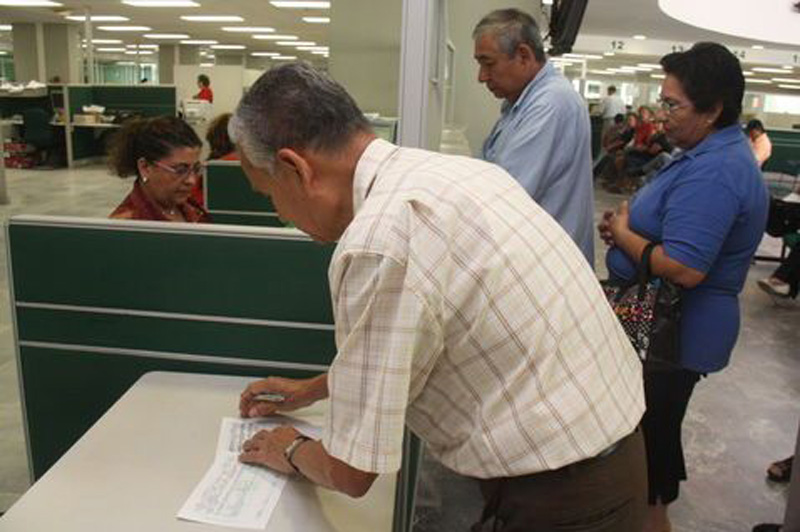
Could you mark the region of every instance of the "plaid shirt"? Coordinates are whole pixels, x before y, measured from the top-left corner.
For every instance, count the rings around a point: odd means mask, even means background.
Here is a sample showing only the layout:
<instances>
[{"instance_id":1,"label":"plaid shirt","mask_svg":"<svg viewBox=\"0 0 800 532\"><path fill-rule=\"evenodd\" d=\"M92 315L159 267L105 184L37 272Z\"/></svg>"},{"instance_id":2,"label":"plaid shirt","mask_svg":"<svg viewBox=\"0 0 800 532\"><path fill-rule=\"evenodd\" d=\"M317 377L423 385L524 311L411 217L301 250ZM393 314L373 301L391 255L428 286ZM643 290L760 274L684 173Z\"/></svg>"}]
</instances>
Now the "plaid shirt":
<instances>
[{"instance_id":1,"label":"plaid shirt","mask_svg":"<svg viewBox=\"0 0 800 532\"><path fill-rule=\"evenodd\" d=\"M485 478L522 475L557 468L594 456L635 429L645 408L640 364L583 255L563 229L530 198L523 188L501 168L478 160L398 147L377 139L370 144L358 162L354 179L354 218L338 243L329 271L336 326L337 354L328 376L330 399L323 444L330 454L358 469L379 473L396 471L401 463L403 430L406 423L427 445L428 450L445 465L463 475Z\"/></svg>"}]
</instances>

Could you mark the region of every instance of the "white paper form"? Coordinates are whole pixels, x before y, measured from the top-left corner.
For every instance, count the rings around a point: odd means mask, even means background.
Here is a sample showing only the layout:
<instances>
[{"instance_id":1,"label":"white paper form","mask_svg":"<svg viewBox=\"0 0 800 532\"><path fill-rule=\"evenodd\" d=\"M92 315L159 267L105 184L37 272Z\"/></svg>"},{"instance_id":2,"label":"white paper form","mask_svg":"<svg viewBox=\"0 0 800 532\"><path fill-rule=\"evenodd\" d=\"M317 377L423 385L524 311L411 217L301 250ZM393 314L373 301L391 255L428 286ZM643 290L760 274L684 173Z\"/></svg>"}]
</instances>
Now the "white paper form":
<instances>
[{"instance_id":1,"label":"white paper form","mask_svg":"<svg viewBox=\"0 0 800 532\"><path fill-rule=\"evenodd\" d=\"M318 439L321 433L320 428L295 419L279 416L274 416L268 419L254 419L223 418L214 462L176 516L181 519L233 527L255 529L265 528L288 480L287 476L262 467L239 463L238 458L243 443L262 429L272 429L284 424L292 425L302 433Z\"/></svg>"}]
</instances>

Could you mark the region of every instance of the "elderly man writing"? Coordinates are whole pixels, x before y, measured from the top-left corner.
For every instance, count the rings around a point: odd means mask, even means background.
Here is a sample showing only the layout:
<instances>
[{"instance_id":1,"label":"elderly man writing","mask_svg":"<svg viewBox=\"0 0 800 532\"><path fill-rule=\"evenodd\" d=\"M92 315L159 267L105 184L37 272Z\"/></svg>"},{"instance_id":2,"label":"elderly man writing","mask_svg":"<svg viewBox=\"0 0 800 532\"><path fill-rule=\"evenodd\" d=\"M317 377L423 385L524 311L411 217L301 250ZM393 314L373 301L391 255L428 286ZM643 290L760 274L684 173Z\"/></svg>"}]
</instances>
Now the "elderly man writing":
<instances>
[{"instance_id":1,"label":"elderly man writing","mask_svg":"<svg viewBox=\"0 0 800 532\"><path fill-rule=\"evenodd\" d=\"M530 16L516 9L505 9L492 12L479 22L473 32L475 43L474 56L479 65L478 79L498 98L503 99L502 114L484 143L482 158L499 165L514 177L540 206L557 220L578 245L591 266L594 262L593 231L593 188L590 123L587 106L565 78L547 61L538 27Z\"/></svg>"},{"instance_id":2,"label":"elderly man writing","mask_svg":"<svg viewBox=\"0 0 800 532\"><path fill-rule=\"evenodd\" d=\"M289 426L261 432L245 444L240 460L271 468L356 497L365 494L378 474L396 472L401 465L403 432L406 424L425 442L430 453L455 472L478 480L487 501L483 522L503 522L506 530L549 530L562 525L596 523L596 530L635 531L642 525L646 484L642 438L637 426L644 410L640 364L580 251L555 221L503 169L482 161L405 148L377 139L351 97L327 76L303 64L288 64L265 72L242 100L229 127L252 187L270 197L280 215L320 241L338 241L328 272L335 317L337 353L328 373L304 381L271 377L251 384L241 395L240 412L245 417L270 415L329 398L324 437L313 441ZM280 404L256 401L257 394L282 394L286 399Z\"/></svg>"}]
</instances>

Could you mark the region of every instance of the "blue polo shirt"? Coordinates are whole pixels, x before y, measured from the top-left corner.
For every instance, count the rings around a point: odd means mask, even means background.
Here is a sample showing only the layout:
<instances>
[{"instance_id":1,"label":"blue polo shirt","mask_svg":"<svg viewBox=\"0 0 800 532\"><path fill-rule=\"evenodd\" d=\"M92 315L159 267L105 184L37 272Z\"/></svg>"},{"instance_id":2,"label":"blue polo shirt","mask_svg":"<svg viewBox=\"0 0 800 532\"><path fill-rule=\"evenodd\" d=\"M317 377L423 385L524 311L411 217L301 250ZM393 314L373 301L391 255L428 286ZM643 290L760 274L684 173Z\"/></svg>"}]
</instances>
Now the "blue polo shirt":
<instances>
[{"instance_id":1,"label":"blue polo shirt","mask_svg":"<svg viewBox=\"0 0 800 532\"><path fill-rule=\"evenodd\" d=\"M580 248L590 265L594 265L594 204L591 147L591 130L587 106L566 79L548 61L525 88L519 98L511 105L507 100L503 105L502 114L484 143L482 153L483 159L501 166L523 186L532 198L562 226Z\"/></svg>"},{"instance_id":2,"label":"blue polo shirt","mask_svg":"<svg viewBox=\"0 0 800 532\"><path fill-rule=\"evenodd\" d=\"M714 132L692 149L684 152L663 169L650 183L639 191L631 203L630 228L649 240L662 243L666 254L684 265L705 273L705 279L696 288L684 290L681 330L681 359L684 367L699 372L718 371L727 365L738 335L740 322L738 295L743 287L752 258L764 232L769 206L767 190L747 139L738 124ZM610 248L606 257L608 269L615 278L632 279L636 265L626 254L617 248Z\"/></svg>"}]
</instances>

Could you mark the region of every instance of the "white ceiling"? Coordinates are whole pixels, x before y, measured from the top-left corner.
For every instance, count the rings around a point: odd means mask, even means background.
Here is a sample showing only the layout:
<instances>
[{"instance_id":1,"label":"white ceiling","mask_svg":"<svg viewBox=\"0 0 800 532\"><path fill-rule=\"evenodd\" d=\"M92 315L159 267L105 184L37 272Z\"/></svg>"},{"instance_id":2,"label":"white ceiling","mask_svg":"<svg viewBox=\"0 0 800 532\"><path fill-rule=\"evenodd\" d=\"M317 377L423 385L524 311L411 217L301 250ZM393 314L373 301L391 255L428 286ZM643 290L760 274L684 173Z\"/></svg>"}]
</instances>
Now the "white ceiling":
<instances>
[{"instance_id":1,"label":"white ceiling","mask_svg":"<svg viewBox=\"0 0 800 532\"><path fill-rule=\"evenodd\" d=\"M84 6L89 7L94 15L123 15L132 18L128 24L152 26L154 32L186 33L195 39L214 39L224 44L242 44L247 46L247 51L276 51L286 53L291 50L266 41L253 40L248 34L228 33L221 30L222 23L196 23L182 21L179 16L185 14L240 15L246 20L238 25L274 27L278 33L290 33L322 45L328 45L328 25L304 23L301 16L335 15L337 0L332 0L332 10L275 9L267 0L197 0L203 6L195 8L137 8L124 5L118 0L60 0L66 5L62 8L18 8L0 7L0 23L23 22L64 22L63 15L68 11L82 15ZM645 34L650 39L678 42L694 42L702 40L715 40L731 46L749 47L754 44L764 45L766 49L800 51L800 47L784 46L732 36L705 30L680 22L665 15L658 7L658 0L591 0L588 5L581 29L581 35L596 35L629 37L635 33ZM617 66L627 62L641 62L658 63L658 57L654 56L619 56L590 63L592 69ZM153 43L137 34L104 32L97 30L94 38L117 38L129 43ZM292 53L304 59L320 59L307 52ZM401 0L357 0L367 2L398 2ZM360 27L357 31L376 30L380 24L368 28ZM9 32L0 32L0 39L9 39ZM452 7L465 0L449 0ZM531 4L538 6L538 0L531 0ZM800 78L800 67L794 75ZM460 31L456 27L449 31Z\"/></svg>"}]
</instances>

